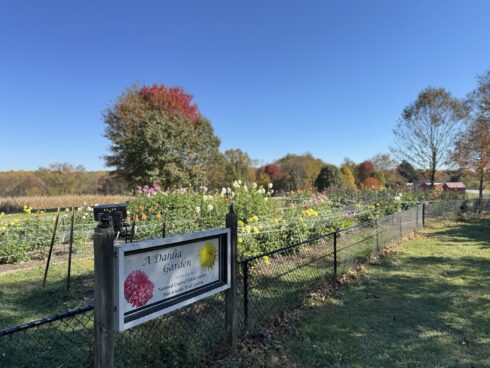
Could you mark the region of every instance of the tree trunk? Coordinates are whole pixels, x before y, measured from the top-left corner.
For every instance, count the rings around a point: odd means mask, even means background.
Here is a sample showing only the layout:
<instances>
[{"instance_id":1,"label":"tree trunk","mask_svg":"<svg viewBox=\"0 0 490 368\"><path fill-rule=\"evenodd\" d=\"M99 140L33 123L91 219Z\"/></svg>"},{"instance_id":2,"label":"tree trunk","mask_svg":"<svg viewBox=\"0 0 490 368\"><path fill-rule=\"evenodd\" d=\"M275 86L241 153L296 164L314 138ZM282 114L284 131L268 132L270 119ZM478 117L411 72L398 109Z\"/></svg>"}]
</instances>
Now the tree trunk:
<instances>
[{"instance_id":1,"label":"tree trunk","mask_svg":"<svg viewBox=\"0 0 490 368\"><path fill-rule=\"evenodd\" d=\"M433 148L432 153L431 171L430 175L431 187L433 190L434 186L436 169L436 160L437 154L435 150Z\"/></svg>"},{"instance_id":2,"label":"tree trunk","mask_svg":"<svg viewBox=\"0 0 490 368\"><path fill-rule=\"evenodd\" d=\"M480 174L479 187L479 199L482 200L483 198L483 189L484 175L483 170Z\"/></svg>"}]
</instances>

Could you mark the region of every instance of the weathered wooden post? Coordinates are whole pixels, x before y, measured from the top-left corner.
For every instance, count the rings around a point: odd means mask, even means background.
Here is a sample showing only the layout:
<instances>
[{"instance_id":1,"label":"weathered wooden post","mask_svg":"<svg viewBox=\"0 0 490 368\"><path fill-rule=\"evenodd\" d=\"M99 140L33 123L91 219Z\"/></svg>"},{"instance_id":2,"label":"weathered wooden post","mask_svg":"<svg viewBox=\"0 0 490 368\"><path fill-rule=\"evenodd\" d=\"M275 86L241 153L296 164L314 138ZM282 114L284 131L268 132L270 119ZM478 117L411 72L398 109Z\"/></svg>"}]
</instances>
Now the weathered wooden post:
<instances>
[{"instance_id":1,"label":"weathered wooden post","mask_svg":"<svg viewBox=\"0 0 490 368\"><path fill-rule=\"evenodd\" d=\"M230 243L231 255L231 271L230 288L225 291L225 326L228 345L230 346L232 351L236 351L237 339L237 254L238 232L237 228L238 226L238 218L234 211L233 205L230 205L229 211L226 217L226 227L230 229L230 237L231 245Z\"/></svg>"},{"instance_id":2,"label":"weathered wooden post","mask_svg":"<svg viewBox=\"0 0 490 368\"><path fill-rule=\"evenodd\" d=\"M426 208L426 204L425 201L422 205L422 227L425 227L425 222Z\"/></svg>"},{"instance_id":3,"label":"weathered wooden post","mask_svg":"<svg viewBox=\"0 0 490 368\"><path fill-rule=\"evenodd\" d=\"M114 231L111 217L108 214L100 216L100 224L95 228L94 237L94 260L95 282L95 291L94 328L95 332L94 363L94 368L113 368L114 364L114 304Z\"/></svg>"}]
</instances>

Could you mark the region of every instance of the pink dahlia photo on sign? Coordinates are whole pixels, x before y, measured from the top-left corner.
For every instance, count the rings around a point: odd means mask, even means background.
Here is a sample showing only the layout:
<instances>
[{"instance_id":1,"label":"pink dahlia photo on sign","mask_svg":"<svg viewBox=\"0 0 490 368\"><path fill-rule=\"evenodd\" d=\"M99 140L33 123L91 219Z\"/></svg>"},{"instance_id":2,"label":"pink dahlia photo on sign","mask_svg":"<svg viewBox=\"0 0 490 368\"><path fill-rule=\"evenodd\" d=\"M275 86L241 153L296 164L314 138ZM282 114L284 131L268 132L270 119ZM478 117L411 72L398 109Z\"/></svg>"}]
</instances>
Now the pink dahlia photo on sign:
<instances>
[{"instance_id":1,"label":"pink dahlia photo on sign","mask_svg":"<svg viewBox=\"0 0 490 368\"><path fill-rule=\"evenodd\" d=\"M127 302L131 304L134 307L141 307L145 305L153 296L154 288L154 284L148 277L144 271L140 270L135 270L130 273L127 277L124 283L124 296Z\"/></svg>"}]
</instances>

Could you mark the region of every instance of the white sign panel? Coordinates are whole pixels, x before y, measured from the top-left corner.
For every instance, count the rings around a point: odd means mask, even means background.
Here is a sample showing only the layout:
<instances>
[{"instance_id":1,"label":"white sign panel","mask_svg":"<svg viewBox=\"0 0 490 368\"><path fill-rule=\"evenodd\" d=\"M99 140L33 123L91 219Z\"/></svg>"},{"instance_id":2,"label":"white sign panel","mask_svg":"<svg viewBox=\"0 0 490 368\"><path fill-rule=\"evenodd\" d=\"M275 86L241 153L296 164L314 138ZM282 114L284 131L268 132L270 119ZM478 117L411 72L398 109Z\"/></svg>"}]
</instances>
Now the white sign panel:
<instances>
[{"instance_id":1,"label":"white sign panel","mask_svg":"<svg viewBox=\"0 0 490 368\"><path fill-rule=\"evenodd\" d=\"M168 238L164 238L127 244L116 245L116 273L115 277L116 307L116 317L115 326L118 331L122 331L221 291L230 287L230 246L228 229L219 229Z\"/></svg>"}]
</instances>

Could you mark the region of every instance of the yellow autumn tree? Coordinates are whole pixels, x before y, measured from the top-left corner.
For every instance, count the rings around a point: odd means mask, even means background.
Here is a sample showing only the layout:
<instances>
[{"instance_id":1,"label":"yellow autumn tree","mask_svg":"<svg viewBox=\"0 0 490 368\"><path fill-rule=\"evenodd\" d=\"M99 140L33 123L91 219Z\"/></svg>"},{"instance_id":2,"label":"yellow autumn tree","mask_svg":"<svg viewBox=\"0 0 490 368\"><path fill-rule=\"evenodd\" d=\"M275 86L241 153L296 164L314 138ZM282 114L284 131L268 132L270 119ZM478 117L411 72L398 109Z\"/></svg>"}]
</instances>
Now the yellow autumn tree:
<instances>
[{"instance_id":1,"label":"yellow autumn tree","mask_svg":"<svg viewBox=\"0 0 490 368\"><path fill-rule=\"evenodd\" d=\"M343 165L341 168L341 171L344 176L344 179L346 187L351 190L357 190L356 184L355 183L355 179L353 174L351 170L347 165Z\"/></svg>"}]
</instances>

